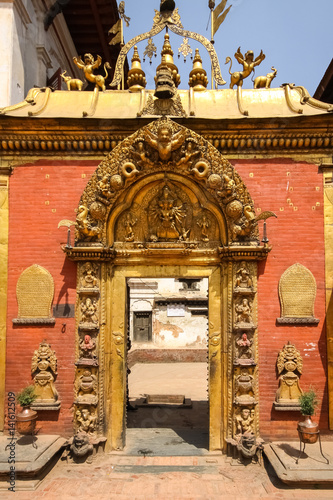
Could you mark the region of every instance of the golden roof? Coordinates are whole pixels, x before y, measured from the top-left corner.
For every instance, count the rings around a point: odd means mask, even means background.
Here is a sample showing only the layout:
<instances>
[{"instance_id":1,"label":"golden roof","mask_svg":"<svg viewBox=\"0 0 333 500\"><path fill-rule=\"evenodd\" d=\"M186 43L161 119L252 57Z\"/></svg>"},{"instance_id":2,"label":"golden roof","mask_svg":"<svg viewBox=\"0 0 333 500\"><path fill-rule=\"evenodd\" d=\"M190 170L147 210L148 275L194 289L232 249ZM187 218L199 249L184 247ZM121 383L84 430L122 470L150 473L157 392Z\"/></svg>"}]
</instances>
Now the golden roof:
<instances>
[{"instance_id":1,"label":"golden roof","mask_svg":"<svg viewBox=\"0 0 333 500\"><path fill-rule=\"evenodd\" d=\"M333 112L333 105L327 104L312 98L304 87L287 84L280 88L256 89L230 89L208 90L197 92L191 90L177 90L185 115L197 118L210 119L261 118L290 117L301 115L306 116L311 116ZM134 93L127 90L87 91L52 91L48 88L30 90L25 100L18 104L0 109L0 114L15 117L60 118L70 118L129 119L141 116L148 100L156 100L153 96L155 90L144 90ZM171 113L167 113L169 117L178 116ZM149 112L144 112L145 116L149 116Z\"/></svg>"}]
</instances>

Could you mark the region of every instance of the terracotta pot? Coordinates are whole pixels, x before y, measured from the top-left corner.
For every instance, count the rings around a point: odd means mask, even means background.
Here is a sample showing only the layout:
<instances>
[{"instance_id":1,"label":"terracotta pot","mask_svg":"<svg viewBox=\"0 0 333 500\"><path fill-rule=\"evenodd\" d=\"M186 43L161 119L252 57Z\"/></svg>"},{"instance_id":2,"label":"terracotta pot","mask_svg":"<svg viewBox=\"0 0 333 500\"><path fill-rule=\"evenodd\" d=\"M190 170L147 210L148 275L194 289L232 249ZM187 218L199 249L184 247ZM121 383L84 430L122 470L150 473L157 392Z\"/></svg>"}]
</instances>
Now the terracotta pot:
<instances>
[{"instance_id":1,"label":"terracotta pot","mask_svg":"<svg viewBox=\"0 0 333 500\"><path fill-rule=\"evenodd\" d=\"M16 416L16 428L18 432L22 435L31 435L34 433L36 422L37 416L37 412L33 410L32 410L28 407L24 407L22 411L18 414Z\"/></svg>"},{"instance_id":2,"label":"terracotta pot","mask_svg":"<svg viewBox=\"0 0 333 500\"><path fill-rule=\"evenodd\" d=\"M318 423L313 422L310 415L304 415L304 420L299 422L298 423L297 428L299 436L301 442L306 443L312 444L317 442L319 434L318 429Z\"/></svg>"}]
</instances>

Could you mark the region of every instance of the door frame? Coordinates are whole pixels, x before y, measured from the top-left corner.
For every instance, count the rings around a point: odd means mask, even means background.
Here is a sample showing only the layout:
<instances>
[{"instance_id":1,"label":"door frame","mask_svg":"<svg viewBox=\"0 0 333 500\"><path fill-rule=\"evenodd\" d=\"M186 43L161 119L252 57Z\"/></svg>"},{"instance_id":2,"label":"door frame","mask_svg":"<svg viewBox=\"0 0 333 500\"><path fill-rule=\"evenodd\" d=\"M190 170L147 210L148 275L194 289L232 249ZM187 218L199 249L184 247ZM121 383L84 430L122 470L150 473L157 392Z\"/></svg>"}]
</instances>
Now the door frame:
<instances>
[{"instance_id":1,"label":"door frame","mask_svg":"<svg viewBox=\"0 0 333 500\"><path fill-rule=\"evenodd\" d=\"M152 265L134 266L129 264L125 266L114 266L111 272L107 273L109 277L104 283L105 289L105 296L110 298L106 305L105 345L104 358L105 416L107 444L107 450L122 450L126 443L126 386L127 302L127 278L132 278L195 277L208 277L208 359L209 427L209 450L220 450L225 448L225 443L228 408L227 393L228 381L232 375L228 376L227 347L227 299L226 295L227 273L223 273L220 265L201 266L197 265Z\"/></svg>"}]
</instances>

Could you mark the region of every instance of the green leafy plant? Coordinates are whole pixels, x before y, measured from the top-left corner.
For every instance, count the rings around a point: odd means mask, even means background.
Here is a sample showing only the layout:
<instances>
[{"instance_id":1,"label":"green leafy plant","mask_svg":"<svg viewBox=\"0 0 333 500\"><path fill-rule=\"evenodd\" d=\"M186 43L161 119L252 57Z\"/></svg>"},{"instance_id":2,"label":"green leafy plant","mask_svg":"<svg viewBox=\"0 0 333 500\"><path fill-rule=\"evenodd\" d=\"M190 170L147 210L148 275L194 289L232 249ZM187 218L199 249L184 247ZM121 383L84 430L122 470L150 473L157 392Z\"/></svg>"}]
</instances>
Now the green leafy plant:
<instances>
[{"instance_id":1,"label":"green leafy plant","mask_svg":"<svg viewBox=\"0 0 333 500\"><path fill-rule=\"evenodd\" d=\"M33 403L37 396L34 392L34 385L29 385L21 390L17 395L16 398L21 407L25 407L29 406Z\"/></svg>"},{"instance_id":2,"label":"green leafy plant","mask_svg":"<svg viewBox=\"0 0 333 500\"><path fill-rule=\"evenodd\" d=\"M310 388L309 390L305 392L299 397L300 409L302 415L313 415L318 404L317 394L313 388Z\"/></svg>"}]
</instances>

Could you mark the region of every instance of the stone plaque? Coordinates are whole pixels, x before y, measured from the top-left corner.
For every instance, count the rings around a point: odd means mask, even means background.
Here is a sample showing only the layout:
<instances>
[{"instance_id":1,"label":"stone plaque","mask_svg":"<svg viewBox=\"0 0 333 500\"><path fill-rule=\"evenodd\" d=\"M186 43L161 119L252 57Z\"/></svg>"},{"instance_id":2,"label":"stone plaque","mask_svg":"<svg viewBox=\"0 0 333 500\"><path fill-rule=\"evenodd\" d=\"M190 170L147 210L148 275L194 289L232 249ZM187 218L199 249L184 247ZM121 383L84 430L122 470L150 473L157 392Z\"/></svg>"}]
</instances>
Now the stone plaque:
<instances>
[{"instance_id":1,"label":"stone plaque","mask_svg":"<svg viewBox=\"0 0 333 500\"><path fill-rule=\"evenodd\" d=\"M35 323L54 322L54 319L51 314L51 306L54 294L54 284L53 279L49 271L38 265L35 264L23 271L17 282L17 289L16 289L18 304L18 318L13 323Z\"/></svg>"},{"instance_id":2,"label":"stone plaque","mask_svg":"<svg viewBox=\"0 0 333 500\"><path fill-rule=\"evenodd\" d=\"M314 317L314 305L316 294L316 282L314 277L310 271L304 266L298 263L296 263L287 269L280 278L279 287L279 295L281 303L281 318L277 318L279 323L288 322L315 322L319 322Z\"/></svg>"}]
</instances>

